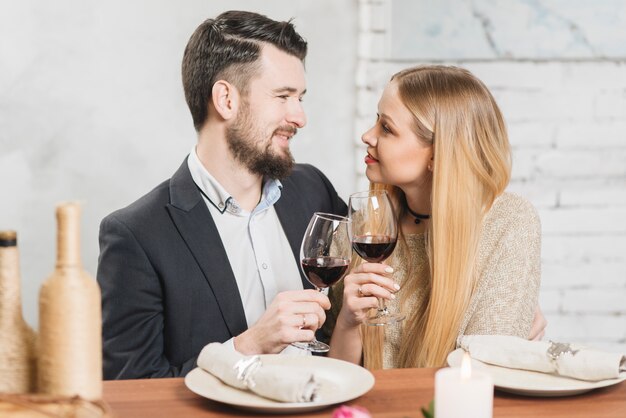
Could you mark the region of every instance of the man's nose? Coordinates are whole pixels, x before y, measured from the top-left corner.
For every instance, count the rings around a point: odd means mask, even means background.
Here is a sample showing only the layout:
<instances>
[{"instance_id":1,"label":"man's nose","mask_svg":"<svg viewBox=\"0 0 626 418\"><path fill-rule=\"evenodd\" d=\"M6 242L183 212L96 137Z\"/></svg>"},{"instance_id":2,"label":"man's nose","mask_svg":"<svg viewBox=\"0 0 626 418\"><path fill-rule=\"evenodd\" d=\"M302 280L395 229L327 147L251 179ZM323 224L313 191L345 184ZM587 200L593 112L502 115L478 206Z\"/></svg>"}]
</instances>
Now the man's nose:
<instances>
[{"instance_id":1,"label":"man's nose","mask_svg":"<svg viewBox=\"0 0 626 418\"><path fill-rule=\"evenodd\" d=\"M307 121L305 112L301 102L296 100L290 107L286 118L288 122L294 124L297 128L301 128L305 126Z\"/></svg>"}]
</instances>

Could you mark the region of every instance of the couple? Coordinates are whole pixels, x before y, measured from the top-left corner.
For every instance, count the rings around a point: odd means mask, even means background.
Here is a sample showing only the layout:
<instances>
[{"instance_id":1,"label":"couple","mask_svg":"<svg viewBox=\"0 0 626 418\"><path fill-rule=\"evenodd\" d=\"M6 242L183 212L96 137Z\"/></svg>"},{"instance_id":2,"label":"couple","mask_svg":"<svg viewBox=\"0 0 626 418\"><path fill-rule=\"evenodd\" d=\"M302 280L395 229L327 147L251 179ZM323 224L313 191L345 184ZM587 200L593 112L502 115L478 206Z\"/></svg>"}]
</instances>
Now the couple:
<instances>
[{"instance_id":1,"label":"couple","mask_svg":"<svg viewBox=\"0 0 626 418\"><path fill-rule=\"evenodd\" d=\"M198 135L197 144L175 174L139 200L103 219L100 231L100 254L97 277L102 290L105 379L182 376L194 368L201 349L210 342L221 342L244 354L298 351L290 342L312 340L319 328L332 337L329 355L358 363L364 355L366 367L418 367L443 365L459 335L471 333L537 336L545 328L541 314L532 322L538 299L540 230L537 216L530 203L504 192L510 176L510 152L504 123L495 101L484 85L467 71L451 67L421 67L402 71L392 78L380 99L376 124L361 137L367 148L367 175L373 187L387 189L395 202L401 234L395 255L386 262L396 269L391 277L383 264L359 263L327 297L315 291L298 270L300 241L314 211L345 215L348 209L326 177L313 166L294 164L288 141L307 123L301 102L306 91L304 67L307 45L289 22L277 22L256 13L231 11L202 23L192 35L183 54L182 73L185 95ZM369 308L376 306L376 295L388 299L408 314L402 325L381 330L359 325ZM416 224L415 213L431 216Z\"/></svg>"}]
</instances>

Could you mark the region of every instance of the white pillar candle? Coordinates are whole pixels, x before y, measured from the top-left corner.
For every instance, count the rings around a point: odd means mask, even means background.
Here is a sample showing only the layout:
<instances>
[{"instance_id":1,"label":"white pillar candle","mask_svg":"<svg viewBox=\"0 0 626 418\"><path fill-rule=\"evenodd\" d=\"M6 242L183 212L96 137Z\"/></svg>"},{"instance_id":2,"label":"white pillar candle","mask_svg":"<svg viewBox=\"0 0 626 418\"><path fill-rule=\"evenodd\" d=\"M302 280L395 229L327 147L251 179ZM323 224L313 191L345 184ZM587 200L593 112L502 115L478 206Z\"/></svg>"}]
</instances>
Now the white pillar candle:
<instances>
[{"instance_id":1,"label":"white pillar candle","mask_svg":"<svg viewBox=\"0 0 626 418\"><path fill-rule=\"evenodd\" d=\"M492 418L493 406L493 384L491 376L484 372L471 370L470 357L465 353L462 363L461 368L444 368L435 373L435 418Z\"/></svg>"}]
</instances>

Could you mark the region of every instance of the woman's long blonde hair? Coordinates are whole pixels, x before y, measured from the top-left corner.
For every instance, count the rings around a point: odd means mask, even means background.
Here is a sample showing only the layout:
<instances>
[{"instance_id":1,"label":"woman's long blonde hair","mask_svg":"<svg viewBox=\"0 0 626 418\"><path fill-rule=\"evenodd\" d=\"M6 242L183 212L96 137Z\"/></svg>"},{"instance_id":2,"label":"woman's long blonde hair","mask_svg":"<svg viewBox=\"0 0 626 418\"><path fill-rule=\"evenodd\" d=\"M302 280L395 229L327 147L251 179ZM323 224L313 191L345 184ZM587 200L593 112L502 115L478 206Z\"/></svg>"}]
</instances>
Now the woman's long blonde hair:
<instances>
[{"instance_id":1,"label":"woman's long blonde hair","mask_svg":"<svg viewBox=\"0 0 626 418\"><path fill-rule=\"evenodd\" d=\"M401 100L414 116L414 129L420 140L433 145L433 176L431 196L431 219L425 235L430 275L427 289L418 289L420 281L408 265L406 280L400 293L401 306L413 292L424 291L425 302L420 309L416 309L404 320L398 363L402 367L432 367L444 365L448 353L454 349L457 336L477 282L476 262L483 218L497 196L503 192L509 181L511 168L510 146L503 117L493 97L485 85L467 70L448 66L424 66L404 70L394 75L390 81L397 84ZM363 327L365 365L373 369L381 367L382 352L381 333L372 327ZM387 185L372 185L371 188L384 188L391 194L400 220L406 211L406 199L401 189ZM407 249L405 239L400 235L399 247Z\"/></svg>"}]
</instances>

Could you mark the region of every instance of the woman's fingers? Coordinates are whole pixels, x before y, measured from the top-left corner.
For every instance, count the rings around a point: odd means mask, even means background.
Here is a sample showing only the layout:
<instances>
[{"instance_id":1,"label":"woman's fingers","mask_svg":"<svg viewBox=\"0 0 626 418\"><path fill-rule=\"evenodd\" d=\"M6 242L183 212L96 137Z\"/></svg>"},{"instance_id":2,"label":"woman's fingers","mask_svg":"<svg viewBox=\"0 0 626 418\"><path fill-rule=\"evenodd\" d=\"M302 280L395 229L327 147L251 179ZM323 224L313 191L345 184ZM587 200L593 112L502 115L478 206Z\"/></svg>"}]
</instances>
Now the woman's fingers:
<instances>
[{"instance_id":1,"label":"woman's fingers","mask_svg":"<svg viewBox=\"0 0 626 418\"><path fill-rule=\"evenodd\" d=\"M368 310L372 308L378 308L378 299L373 296L363 296L365 297L356 298L352 299L351 304L351 309L354 311L359 311Z\"/></svg>"},{"instance_id":2,"label":"woman's fingers","mask_svg":"<svg viewBox=\"0 0 626 418\"><path fill-rule=\"evenodd\" d=\"M370 273L362 272L364 273L358 273L352 274L348 277L346 277L344 287L355 286L363 286L369 284L376 285L386 290L390 293L394 293L398 291L400 287L392 278L386 277L378 274Z\"/></svg>"},{"instance_id":3,"label":"woman's fingers","mask_svg":"<svg viewBox=\"0 0 626 418\"><path fill-rule=\"evenodd\" d=\"M379 263L363 263L356 266L356 268L352 271L355 273L359 273L363 272L368 273L375 273L383 275L386 274L392 274L395 270L390 266L385 264Z\"/></svg>"},{"instance_id":4,"label":"woman's fingers","mask_svg":"<svg viewBox=\"0 0 626 418\"><path fill-rule=\"evenodd\" d=\"M361 298L366 297L372 297L388 299L395 299L396 297L393 293L386 289L378 285L371 283L366 283L357 287L356 295Z\"/></svg>"},{"instance_id":5,"label":"woman's fingers","mask_svg":"<svg viewBox=\"0 0 626 418\"><path fill-rule=\"evenodd\" d=\"M355 268L353 271L344 278L344 305L341 311L340 316L341 320L350 326L356 326L366 319L366 316L370 309L378 307L378 297L386 300L395 299L395 294L401 287L396 284L392 277L393 270L390 266L378 263L363 263Z\"/></svg>"}]
</instances>

